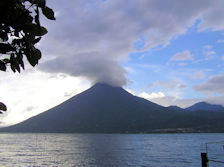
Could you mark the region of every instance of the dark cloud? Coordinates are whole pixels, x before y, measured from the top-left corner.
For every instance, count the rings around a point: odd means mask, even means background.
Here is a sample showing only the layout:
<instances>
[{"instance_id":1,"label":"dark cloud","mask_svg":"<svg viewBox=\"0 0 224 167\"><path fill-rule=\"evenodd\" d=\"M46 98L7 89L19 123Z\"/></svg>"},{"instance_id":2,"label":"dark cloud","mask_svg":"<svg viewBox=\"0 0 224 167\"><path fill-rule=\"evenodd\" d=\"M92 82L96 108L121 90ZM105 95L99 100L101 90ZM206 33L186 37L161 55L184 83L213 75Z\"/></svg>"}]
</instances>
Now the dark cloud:
<instances>
[{"instance_id":1,"label":"dark cloud","mask_svg":"<svg viewBox=\"0 0 224 167\"><path fill-rule=\"evenodd\" d=\"M145 42L143 49L148 49L160 45L164 46L168 44L170 40L187 31L187 28L193 25L196 19L201 19L200 26L200 30L206 29L211 26L214 29L220 29L220 24L224 14L217 9L224 5L224 1L200 0L191 0L187 1L181 0L140 0L142 1L131 0L127 2L119 0L98 1L86 0L77 0L73 1L69 0L48 1L49 5L56 11L56 22L47 22L43 19L43 24L47 26L49 32L46 38L41 41L40 47L44 54L42 61L45 62L41 69L53 72L64 72L76 76L84 76L92 82L106 82L115 85L123 85L127 83L124 69L120 64L134 49L133 44L140 36L144 36ZM212 19L216 14L212 12L218 12L220 17Z\"/></svg>"},{"instance_id":2,"label":"dark cloud","mask_svg":"<svg viewBox=\"0 0 224 167\"><path fill-rule=\"evenodd\" d=\"M75 76L81 76L85 77L89 80L90 80L92 84L98 82L110 84L116 86L124 85L126 84L125 71L117 62L107 58L107 56L101 56L100 53L85 53L77 55L62 58L60 57L56 58L53 60L47 61L39 66L41 69L50 72L61 72L69 74Z\"/></svg>"},{"instance_id":3,"label":"dark cloud","mask_svg":"<svg viewBox=\"0 0 224 167\"><path fill-rule=\"evenodd\" d=\"M224 94L224 75L214 75L216 76L211 76L206 82L198 85L193 86L194 90L210 94L213 93Z\"/></svg>"}]
</instances>

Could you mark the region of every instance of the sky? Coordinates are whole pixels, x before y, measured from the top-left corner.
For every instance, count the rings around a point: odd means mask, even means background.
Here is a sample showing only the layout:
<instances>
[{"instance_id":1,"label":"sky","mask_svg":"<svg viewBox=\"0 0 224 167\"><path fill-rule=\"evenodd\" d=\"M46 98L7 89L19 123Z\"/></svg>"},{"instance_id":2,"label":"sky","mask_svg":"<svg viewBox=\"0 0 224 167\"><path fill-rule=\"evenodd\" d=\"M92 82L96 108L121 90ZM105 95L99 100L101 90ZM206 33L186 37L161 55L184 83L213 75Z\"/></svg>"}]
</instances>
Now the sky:
<instances>
[{"instance_id":1,"label":"sky","mask_svg":"<svg viewBox=\"0 0 224 167\"><path fill-rule=\"evenodd\" d=\"M98 82L122 87L134 95L147 99L163 106L176 105L184 108L201 101L224 105L224 23L223 0L152 0L93 0L48 0L46 4L55 11L56 21L51 21L41 17L41 24L48 28L48 34L36 45L42 52L42 57L37 67L33 68L26 62L25 70L20 73L14 73L9 70L5 72L0 72L0 100L8 106L8 112L0 116L0 126L4 126L14 124L45 111L59 104L73 96L87 89Z\"/></svg>"}]
</instances>

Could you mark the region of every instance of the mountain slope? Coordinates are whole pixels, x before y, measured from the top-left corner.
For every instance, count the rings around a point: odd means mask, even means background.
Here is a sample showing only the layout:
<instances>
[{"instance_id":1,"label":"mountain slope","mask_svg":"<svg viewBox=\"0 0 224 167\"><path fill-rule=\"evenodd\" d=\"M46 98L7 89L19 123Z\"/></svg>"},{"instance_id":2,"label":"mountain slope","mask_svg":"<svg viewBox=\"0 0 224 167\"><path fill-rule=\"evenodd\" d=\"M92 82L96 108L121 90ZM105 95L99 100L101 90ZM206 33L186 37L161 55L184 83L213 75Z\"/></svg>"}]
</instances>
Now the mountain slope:
<instances>
[{"instance_id":1,"label":"mountain slope","mask_svg":"<svg viewBox=\"0 0 224 167\"><path fill-rule=\"evenodd\" d=\"M147 124L147 128L153 121L153 118L160 114L161 111L166 111L167 109L154 103L150 102L146 100L132 95L123 89L119 87L114 87L104 84L96 84L91 88L59 105L47 111L29 119L23 122L11 127L5 128L5 131L36 132L123 132L132 129L132 131L137 131L143 127ZM135 123L138 122L138 125Z\"/></svg>"},{"instance_id":2,"label":"mountain slope","mask_svg":"<svg viewBox=\"0 0 224 167\"><path fill-rule=\"evenodd\" d=\"M188 132L202 131L206 132L213 131L222 131L224 128L223 124L224 114L218 115L212 111L212 113L208 112L202 114L198 112L191 113L187 112L175 111L172 109L161 106L139 97L134 96L123 89L119 87L114 87L104 84L97 84L89 89L73 97L59 105L47 111L29 119L16 125L0 129L1 132L29 132L72 133L74 132L79 133L126 133L155 132L169 132L172 128L171 132L176 131L177 128L188 129Z\"/></svg>"},{"instance_id":3,"label":"mountain slope","mask_svg":"<svg viewBox=\"0 0 224 167\"><path fill-rule=\"evenodd\" d=\"M185 110L190 111L197 111L201 110L210 111L224 111L224 107L220 105L205 103L207 102L201 102L197 103L187 108L185 108Z\"/></svg>"},{"instance_id":4,"label":"mountain slope","mask_svg":"<svg viewBox=\"0 0 224 167\"><path fill-rule=\"evenodd\" d=\"M175 111L186 111L184 109L178 106L172 105L167 107Z\"/></svg>"}]
</instances>

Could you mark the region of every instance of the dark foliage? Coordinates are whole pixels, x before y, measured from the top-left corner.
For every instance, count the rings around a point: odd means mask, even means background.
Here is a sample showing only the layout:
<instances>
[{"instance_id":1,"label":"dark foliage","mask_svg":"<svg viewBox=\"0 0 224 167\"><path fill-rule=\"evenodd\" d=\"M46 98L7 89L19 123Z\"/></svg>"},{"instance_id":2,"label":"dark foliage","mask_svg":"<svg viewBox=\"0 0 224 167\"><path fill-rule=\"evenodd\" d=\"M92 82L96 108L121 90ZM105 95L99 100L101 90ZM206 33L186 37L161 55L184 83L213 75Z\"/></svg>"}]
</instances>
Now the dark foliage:
<instances>
[{"instance_id":1,"label":"dark foliage","mask_svg":"<svg viewBox=\"0 0 224 167\"><path fill-rule=\"evenodd\" d=\"M4 113L1 111L7 111L7 108L5 104L1 102L0 103L0 114Z\"/></svg>"},{"instance_id":2,"label":"dark foliage","mask_svg":"<svg viewBox=\"0 0 224 167\"><path fill-rule=\"evenodd\" d=\"M46 6L45 0L1 0L0 5L0 70L5 72L9 65L11 69L14 72L18 71L19 73L21 70L21 66L24 70L24 62L23 57L25 56L30 64L33 66L37 65L39 60L41 57L41 51L35 47L35 44L39 42L44 35L48 32L46 28L41 25L39 19L41 9L43 15L47 18L51 20L55 20L54 14L53 10ZM0 113L7 110L6 106L2 103L0 103Z\"/></svg>"},{"instance_id":3,"label":"dark foliage","mask_svg":"<svg viewBox=\"0 0 224 167\"><path fill-rule=\"evenodd\" d=\"M25 56L30 64L33 66L37 65L40 58L41 58L41 54L40 50L35 47L35 44L39 42L42 36L48 32L46 28L41 25L39 19L41 9L43 15L47 18L51 20L55 20L54 14L53 10L46 6L45 0L1 0L0 5L0 71L6 71L8 65L13 72L20 71L22 66L24 70L24 64L23 57Z\"/></svg>"}]
</instances>

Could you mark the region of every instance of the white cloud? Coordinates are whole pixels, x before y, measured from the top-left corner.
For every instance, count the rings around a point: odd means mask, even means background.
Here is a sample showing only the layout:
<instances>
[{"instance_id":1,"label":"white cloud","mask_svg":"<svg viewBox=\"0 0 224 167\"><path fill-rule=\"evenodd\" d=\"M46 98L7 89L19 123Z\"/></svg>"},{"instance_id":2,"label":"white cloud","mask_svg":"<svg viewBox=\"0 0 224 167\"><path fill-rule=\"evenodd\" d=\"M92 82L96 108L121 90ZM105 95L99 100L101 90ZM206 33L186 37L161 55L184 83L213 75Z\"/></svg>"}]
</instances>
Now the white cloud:
<instances>
[{"instance_id":1,"label":"white cloud","mask_svg":"<svg viewBox=\"0 0 224 167\"><path fill-rule=\"evenodd\" d=\"M74 1L62 1L48 1L49 5L58 13L57 21L49 23L44 20L44 24L46 23L49 33L45 39L41 43L41 48L46 55L52 55L55 59L51 61L56 64L60 63L59 71L69 72L65 70L67 66L71 66L73 60L79 60L79 65L88 68L83 60L82 55L88 53L89 59L94 59L96 52L102 60L101 61L104 66L93 61L94 65L90 65L91 61L88 62L91 68L95 66L93 70L81 70L80 73L76 73L75 76L83 76L92 81L107 79L111 77L115 80L114 76L116 75L123 80L115 82L118 84L124 84L128 82L125 79L125 72L121 72L123 67L118 67L121 59L128 56L134 49L133 44L140 36L144 36L144 41L145 45L143 49L148 49L160 45L165 46L169 43L171 39L176 38L181 34L186 33L187 28L193 25L197 19L201 19L200 28L211 27L217 27L222 22L223 14L219 12L219 8L224 5L224 1L212 1L208 0L198 1L191 0L186 3L184 1L174 0L171 2L165 2L161 0L144 0L140 1L130 0L128 4L124 1L116 0L103 2L101 1L84 1L80 0ZM179 60L192 60L192 56L185 50L185 57L175 59ZM52 62L48 61L45 65L51 72L55 70L52 66ZM110 63L114 64L120 70L111 70ZM217 13L218 12L220 17L216 18L217 22L210 18ZM103 67L104 69L100 71L107 71L107 77L97 70ZM72 61L60 61L69 57ZM93 71L99 75L93 77ZM75 71L77 66L74 66L74 69L68 69Z\"/></svg>"},{"instance_id":2,"label":"white cloud","mask_svg":"<svg viewBox=\"0 0 224 167\"><path fill-rule=\"evenodd\" d=\"M174 96L175 93L168 93L171 95L164 95L166 94L162 92L152 93L150 94L144 91L139 94L138 95L138 96L146 99L150 101L166 107L171 106L171 105L178 106L184 108L188 107L196 103L203 101L213 104L220 104L224 106L224 100L223 102L224 96L210 96L206 98L188 98L184 99L177 96ZM134 95L135 95L134 91L132 90L127 89L125 90Z\"/></svg>"},{"instance_id":3,"label":"white cloud","mask_svg":"<svg viewBox=\"0 0 224 167\"><path fill-rule=\"evenodd\" d=\"M155 93L154 92L150 94L149 94L146 92L142 92L137 96L150 100L156 98L160 98L165 97L165 94L163 92L159 92Z\"/></svg>"},{"instance_id":4,"label":"white cloud","mask_svg":"<svg viewBox=\"0 0 224 167\"><path fill-rule=\"evenodd\" d=\"M210 94L214 93L223 94L224 94L224 75L219 74L221 75L216 75L209 77L209 79L204 83L196 85L192 88L194 88L194 90Z\"/></svg>"},{"instance_id":5,"label":"white cloud","mask_svg":"<svg viewBox=\"0 0 224 167\"><path fill-rule=\"evenodd\" d=\"M192 99L194 98L190 99L191 98L185 99L178 98L171 96L166 96L162 98L156 98L149 100L160 105L168 107L169 106L173 105L178 106L184 108L188 107L196 103L203 101L213 104L220 104L224 106L224 100L223 102L224 96L211 96L207 98L200 98Z\"/></svg>"},{"instance_id":6,"label":"white cloud","mask_svg":"<svg viewBox=\"0 0 224 167\"><path fill-rule=\"evenodd\" d=\"M183 66L181 67L186 66L189 64L187 63L185 63L182 62L177 64L179 66Z\"/></svg>"},{"instance_id":7,"label":"white cloud","mask_svg":"<svg viewBox=\"0 0 224 167\"><path fill-rule=\"evenodd\" d=\"M206 76L205 75L203 71L199 71L195 72L192 76L192 79L202 79Z\"/></svg>"},{"instance_id":8,"label":"white cloud","mask_svg":"<svg viewBox=\"0 0 224 167\"><path fill-rule=\"evenodd\" d=\"M184 51L176 53L173 57L170 58L171 61L182 61L189 60L193 60L193 56L190 52L189 50L184 50Z\"/></svg>"},{"instance_id":9,"label":"white cloud","mask_svg":"<svg viewBox=\"0 0 224 167\"><path fill-rule=\"evenodd\" d=\"M135 95L134 91L129 89L125 88L126 91L133 95Z\"/></svg>"},{"instance_id":10,"label":"white cloud","mask_svg":"<svg viewBox=\"0 0 224 167\"><path fill-rule=\"evenodd\" d=\"M203 49L209 50L213 48L213 46L211 45L206 45L202 47L205 48Z\"/></svg>"},{"instance_id":11,"label":"white cloud","mask_svg":"<svg viewBox=\"0 0 224 167\"><path fill-rule=\"evenodd\" d=\"M224 61L224 56L222 56L222 60Z\"/></svg>"},{"instance_id":12,"label":"white cloud","mask_svg":"<svg viewBox=\"0 0 224 167\"><path fill-rule=\"evenodd\" d=\"M45 111L49 109L76 94L79 93L89 87L89 83L83 82L83 79L79 78L75 78L64 74L52 74L34 71L29 71L31 72L26 72L22 75L18 74L7 73L8 77L0 78L1 87L0 88L0 93L1 91L0 97L1 101L7 105L8 110L5 114L1 116L1 125L7 125L17 123L37 114ZM69 96L65 96L65 94L69 94Z\"/></svg>"},{"instance_id":13,"label":"white cloud","mask_svg":"<svg viewBox=\"0 0 224 167\"><path fill-rule=\"evenodd\" d=\"M216 43L224 43L224 39L220 39L216 41L218 42Z\"/></svg>"},{"instance_id":14,"label":"white cloud","mask_svg":"<svg viewBox=\"0 0 224 167\"><path fill-rule=\"evenodd\" d=\"M185 84L180 81L176 80L171 80L173 81L156 81L151 85L153 86L162 87L164 89L182 89L186 87Z\"/></svg>"},{"instance_id":15,"label":"white cloud","mask_svg":"<svg viewBox=\"0 0 224 167\"><path fill-rule=\"evenodd\" d=\"M205 60L207 60L207 61L215 58L215 56L211 56L216 54L217 53L213 50L210 50L214 47L211 45L205 45L203 48L204 52L203 50L203 55L205 55Z\"/></svg>"},{"instance_id":16,"label":"white cloud","mask_svg":"<svg viewBox=\"0 0 224 167\"><path fill-rule=\"evenodd\" d=\"M224 97L224 96L210 96L212 97L208 97L205 101L212 104L218 104L224 106L224 99L223 101Z\"/></svg>"},{"instance_id":17,"label":"white cloud","mask_svg":"<svg viewBox=\"0 0 224 167\"><path fill-rule=\"evenodd\" d=\"M200 99L182 99L171 96L164 96L166 97L158 98L151 99L151 101L160 105L167 107L172 105L174 106L178 106L184 108L185 108L194 104L201 101Z\"/></svg>"},{"instance_id":18,"label":"white cloud","mask_svg":"<svg viewBox=\"0 0 224 167\"><path fill-rule=\"evenodd\" d=\"M211 50L209 51L204 52L204 55L210 56L211 55L215 55L216 53L217 52Z\"/></svg>"}]
</instances>

